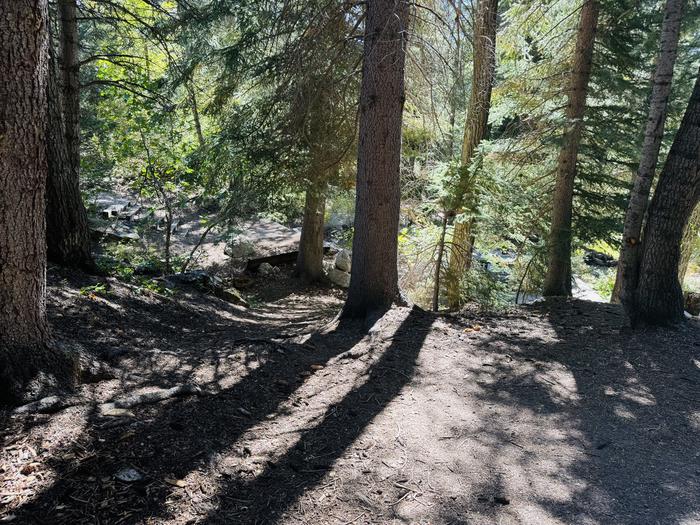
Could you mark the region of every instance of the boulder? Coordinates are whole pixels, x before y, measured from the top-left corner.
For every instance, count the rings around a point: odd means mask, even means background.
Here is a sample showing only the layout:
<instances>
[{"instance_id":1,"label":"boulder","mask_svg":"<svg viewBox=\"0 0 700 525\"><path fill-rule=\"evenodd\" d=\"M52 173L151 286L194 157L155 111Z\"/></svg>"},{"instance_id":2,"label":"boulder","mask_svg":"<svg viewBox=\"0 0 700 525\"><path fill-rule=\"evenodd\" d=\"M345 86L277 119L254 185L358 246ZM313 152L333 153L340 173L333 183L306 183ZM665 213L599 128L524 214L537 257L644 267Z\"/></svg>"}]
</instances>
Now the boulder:
<instances>
[{"instance_id":1,"label":"boulder","mask_svg":"<svg viewBox=\"0 0 700 525\"><path fill-rule=\"evenodd\" d=\"M166 286L171 287L177 287L183 285L187 285L194 286L219 298L231 303L243 306L247 308L249 304L240 292L234 287L225 287L221 278L210 274L202 270L195 270L182 273L174 274L166 276L163 280Z\"/></svg>"},{"instance_id":2,"label":"boulder","mask_svg":"<svg viewBox=\"0 0 700 525\"><path fill-rule=\"evenodd\" d=\"M232 239L225 248L224 253L233 259L237 259L239 260L246 259L255 254L255 248L252 242L248 239L242 236L239 236Z\"/></svg>"},{"instance_id":3,"label":"boulder","mask_svg":"<svg viewBox=\"0 0 700 525\"><path fill-rule=\"evenodd\" d=\"M265 262L258 266L258 273L263 276L272 276L280 273L279 267L274 266L269 263Z\"/></svg>"},{"instance_id":4,"label":"boulder","mask_svg":"<svg viewBox=\"0 0 700 525\"><path fill-rule=\"evenodd\" d=\"M584 261L587 265L591 266L606 267L613 267L617 266L617 261L611 256L607 254L593 250L587 250L584 257Z\"/></svg>"},{"instance_id":5,"label":"boulder","mask_svg":"<svg viewBox=\"0 0 700 525\"><path fill-rule=\"evenodd\" d=\"M107 207L100 212L101 217L106 220L108 220L117 217L122 213L123 213L127 206L127 204L115 204Z\"/></svg>"},{"instance_id":6,"label":"boulder","mask_svg":"<svg viewBox=\"0 0 700 525\"><path fill-rule=\"evenodd\" d=\"M336 268L344 272L349 273L351 272L352 256L348 250L342 249L336 254L334 263Z\"/></svg>"},{"instance_id":7,"label":"boulder","mask_svg":"<svg viewBox=\"0 0 700 525\"><path fill-rule=\"evenodd\" d=\"M350 284L350 273L343 271L338 268L334 266L330 266L326 268L326 276L332 283L336 285L344 288L348 288Z\"/></svg>"},{"instance_id":8,"label":"boulder","mask_svg":"<svg viewBox=\"0 0 700 525\"><path fill-rule=\"evenodd\" d=\"M214 294L218 297L230 303L242 306L248 309L249 304L240 292L235 288L224 288L218 287L214 289Z\"/></svg>"},{"instance_id":9,"label":"boulder","mask_svg":"<svg viewBox=\"0 0 700 525\"><path fill-rule=\"evenodd\" d=\"M686 292L684 299L684 307L687 312L694 316L700 315L700 293L690 292Z\"/></svg>"}]
</instances>

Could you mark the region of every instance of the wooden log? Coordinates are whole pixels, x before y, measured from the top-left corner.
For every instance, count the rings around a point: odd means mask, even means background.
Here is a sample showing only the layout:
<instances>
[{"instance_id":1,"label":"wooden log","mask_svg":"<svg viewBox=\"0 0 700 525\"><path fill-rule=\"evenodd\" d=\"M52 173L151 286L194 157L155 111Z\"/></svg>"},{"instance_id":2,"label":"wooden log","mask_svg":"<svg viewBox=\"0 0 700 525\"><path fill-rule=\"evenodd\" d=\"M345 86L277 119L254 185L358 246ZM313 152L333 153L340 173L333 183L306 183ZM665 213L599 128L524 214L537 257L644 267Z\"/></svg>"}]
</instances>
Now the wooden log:
<instances>
[{"instance_id":1,"label":"wooden log","mask_svg":"<svg viewBox=\"0 0 700 525\"><path fill-rule=\"evenodd\" d=\"M266 263L276 266L283 264L293 264L297 260L298 250L288 252L262 257L247 260L246 270L251 271L257 271L257 270L261 264ZM324 246L324 255L328 254L331 250L331 246Z\"/></svg>"}]
</instances>

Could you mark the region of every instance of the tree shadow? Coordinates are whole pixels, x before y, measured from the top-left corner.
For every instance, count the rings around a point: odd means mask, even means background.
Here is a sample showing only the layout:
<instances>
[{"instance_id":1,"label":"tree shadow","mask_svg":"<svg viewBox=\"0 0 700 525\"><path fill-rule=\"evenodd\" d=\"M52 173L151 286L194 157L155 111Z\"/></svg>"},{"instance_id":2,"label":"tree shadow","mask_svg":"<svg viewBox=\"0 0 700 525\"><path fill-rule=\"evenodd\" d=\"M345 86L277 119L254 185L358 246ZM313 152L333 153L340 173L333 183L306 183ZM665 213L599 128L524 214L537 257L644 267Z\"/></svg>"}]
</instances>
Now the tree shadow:
<instances>
[{"instance_id":1,"label":"tree shadow","mask_svg":"<svg viewBox=\"0 0 700 525\"><path fill-rule=\"evenodd\" d=\"M576 301L532 306L526 315L478 320L482 330L473 331L474 320L447 320L416 310L394 310L369 330L358 323L339 325L306 338L241 344L241 336L273 339L274 329L258 334L221 316L221 331L205 333L221 351L206 350L200 358L223 361L215 376L237 380L203 395L138 408L137 419L101 417L96 411L87 416L81 436L45 462L53 469L53 483L15 511L18 523L140 523L144 522L277 523L332 511L333 505L315 503L327 490L344 499L342 522L363 518L404 523L613 523L617 524L694 523L700 515L700 405L700 327L620 333L621 311L613 306ZM418 510L393 504L406 495L401 476L415 467L423 481L425 507L415 491L404 499ZM392 436L384 440L381 433L397 422L422 439L398 446ZM145 478L132 484L115 481L114 474L125 467L136 468ZM228 352L240 357L241 372L232 375L223 362ZM405 468L393 462L403 453L419 456ZM366 500L358 494L369 487L385 491ZM362 456L366 442L383 441ZM182 480L184 486L171 485L167 480ZM444 414L427 414L419 411L440 410Z\"/></svg>"},{"instance_id":2,"label":"tree shadow","mask_svg":"<svg viewBox=\"0 0 700 525\"><path fill-rule=\"evenodd\" d=\"M360 362L365 358L347 354L368 332L360 323L348 321L324 332L317 333L302 342L287 342L282 350L274 343L258 343L265 351L254 351L246 370L233 385L198 396L139 407L138 418L105 418L95 409L87 414L79 437L51 457L42 459L54 482L13 511L19 523L136 523L148 518L170 515L169 501L179 489L166 480L181 479L193 473L211 471L223 457L233 456L243 460L251 455L247 439L256 434L258 425L288 416L292 407L305 403L296 393L307 386L329 361L342 359ZM413 360L420 347L419 340L406 352L391 348L372 369L369 381L334 409L318 430L310 429L301 437L300 444L336 439L339 454L408 380ZM262 490L263 482L274 480L274 473L270 471L253 484L242 483L260 504L268 494ZM125 468L133 468L144 477L130 484L115 480L115 473ZM342 411L346 414L348 427L324 436L333 418ZM278 461L281 470L290 470L298 459L298 447ZM299 490L290 490L270 512L274 515L293 501ZM360 398L372 394L377 405L356 412ZM316 483L321 476L313 471L303 482ZM210 518L223 515L228 507L217 510L212 507ZM221 501L233 493L224 486ZM407 327L414 322L417 314L412 314L406 322ZM230 343L235 342L235 328L231 328ZM233 481L230 489L238 490L239 481Z\"/></svg>"},{"instance_id":3,"label":"tree shadow","mask_svg":"<svg viewBox=\"0 0 700 525\"><path fill-rule=\"evenodd\" d=\"M618 524L689 523L700 518L700 365L700 329L692 324L677 331L659 329L640 332L619 332L623 314L617 306L576 301L561 303L550 301L532 308L547 320L552 332L551 337L524 333L501 334L479 341L478 346L489 349L494 362L482 371L472 370L473 377L484 382L478 397L479 403L495 406L518 417L523 416L542 425L525 436L514 436L495 418L479 428L475 442L481 442L490 453L488 463L542 488L523 496L516 482L507 487L494 478L483 484L491 490L506 491L522 505L483 511L509 516L517 522L550 521L568 523L614 523ZM458 507L441 513L443 521L459 523L464 510ZM506 339L509 346L495 349Z\"/></svg>"},{"instance_id":4,"label":"tree shadow","mask_svg":"<svg viewBox=\"0 0 700 525\"><path fill-rule=\"evenodd\" d=\"M267 463L265 470L249 481L239 477L221 485L218 496L221 505L209 513L202 523L274 523L305 493L321 483L327 476L334 464L374 420L403 389L410 384L415 373L416 361L434 317L413 307L391 338L392 343L378 355L373 358L366 373L366 379L354 388L338 402L328 407L319 422L300 431L295 444L279 457Z\"/></svg>"}]
</instances>

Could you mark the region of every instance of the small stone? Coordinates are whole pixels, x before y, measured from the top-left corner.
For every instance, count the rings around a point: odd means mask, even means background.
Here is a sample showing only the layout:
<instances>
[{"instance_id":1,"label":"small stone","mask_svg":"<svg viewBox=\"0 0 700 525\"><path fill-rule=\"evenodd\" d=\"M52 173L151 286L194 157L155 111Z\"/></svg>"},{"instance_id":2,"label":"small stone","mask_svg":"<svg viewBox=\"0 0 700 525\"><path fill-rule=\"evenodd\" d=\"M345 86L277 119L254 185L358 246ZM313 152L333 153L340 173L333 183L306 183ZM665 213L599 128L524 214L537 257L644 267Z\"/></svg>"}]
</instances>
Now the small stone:
<instances>
[{"instance_id":1,"label":"small stone","mask_svg":"<svg viewBox=\"0 0 700 525\"><path fill-rule=\"evenodd\" d=\"M187 483L183 480L179 479L175 479L165 478L164 481L168 484L179 488L183 488L187 486Z\"/></svg>"},{"instance_id":2,"label":"small stone","mask_svg":"<svg viewBox=\"0 0 700 525\"><path fill-rule=\"evenodd\" d=\"M686 311L693 316L697 316L700 315L700 293L686 292L684 299L684 306Z\"/></svg>"},{"instance_id":3,"label":"small stone","mask_svg":"<svg viewBox=\"0 0 700 525\"><path fill-rule=\"evenodd\" d=\"M36 471L40 464L36 462L32 462L25 465L20 469L20 473L23 475L27 476L32 473Z\"/></svg>"},{"instance_id":4,"label":"small stone","mask_svg":"<svg viewBox=\"0 0 700 525\"><path fill-rule=\"evenodd\" d=\"M100 415L106 417L135 417L135 415L132 411L125 408L119 408L114 405L114 403L106 403L101 405L100 406Z\"/></svg>"},{"instance_id":5,"label":"small stone","mask_svg":"<svg viewBox=\"0 0 700 525\"><path fill-rule=\"evenodd\" d=\"M126 468L121 470L115 474L115 478L120 481L130 483L140 481L143 479L143 475L135 469L131 468Z\"/></svg>"}]
</instances>

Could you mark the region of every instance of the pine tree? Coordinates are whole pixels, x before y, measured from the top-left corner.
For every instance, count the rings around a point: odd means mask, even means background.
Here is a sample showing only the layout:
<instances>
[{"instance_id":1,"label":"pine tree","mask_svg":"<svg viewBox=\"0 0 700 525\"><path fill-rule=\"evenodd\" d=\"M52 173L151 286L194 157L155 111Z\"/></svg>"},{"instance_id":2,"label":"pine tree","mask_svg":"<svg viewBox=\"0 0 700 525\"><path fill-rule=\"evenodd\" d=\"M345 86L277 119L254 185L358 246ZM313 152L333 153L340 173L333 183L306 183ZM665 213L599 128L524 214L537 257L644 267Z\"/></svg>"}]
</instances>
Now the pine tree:
<instances>
[{"instance_id":1,"label":"pine tree","mask_svg":"<svg viewBox=\"0 0 700 525\"><path fill-rule=\"evenodd\" d=\"M474 18L472 87L468 107L460 159L460 175L455 192L457 197L457 209L449 211L449 215L464 212L463 206L468 192L473 171L470 167L479 144L486 138L496 63L496 39L498 11L498 0L478 0ZM473 231L474 219L469 218L455 223L452 244L452 249L446 282L447 290L448 306L453 309L459 307L461 300L461 283L464 276L471 266L474 237Z\"/></svg>"},{"instance_id":2,"label":"pine tree","mask_svg":"<svg viewBox=\"0 0 700 525\"><path fill-rule=\"evenodd\" d=\"M405 98L404 89L405 48L409 23L409 3L404 0L376 0L367 4L360 106L360 119L356 195L356 214L353 247L351 283L342 315L346 317L364 317L373 311L389 308L399 297L397 260L400 189L399 171L400 161L402 113Z\"/></svg>"},{"instance_id":3,"label":"pine tree","mask_svg":"<svg viewBox=\"0 0 700 525\"><path fill-rule=\"evenodd\" d=\"M639 277L636 289L626 291L622 296L623 305L632 325L643 324L668 324L683 320L683 298L678 276L681 242L686 225L700 198L700 70L681 125L676 134L650 204L647 218L642 237L641 255L638 272Z\"/></svg>"},{"instance_id":4,"label":"pine tree","mask_svg":"<svg viewBox=\"0 0 700 525\"><path fill-rule=\"evenodd\" d=\"M586 99L591 70L593 52L599 9L597 0L585 0L581 12L577 36L575 56L571 73L566 115L567 119L567 128L557 162L557 177L553 201L553 208L548 250L548 267L543 289L543 296L562 296L571 295L571 261L573 196L578 154L583 128L583 118L586 106Z\"/></svg>"},{"instance_id":5,"label":"pine tree","mask_svg":"<svg viewBox=\"0 0 700 525\"><path fill-rule=\"evenodd\" d=\"M296 265L296 273L307 282L319 281L323 276L323 264L324 250L323 241L324 237L325 189L321 182L315 181L310 184L305 193L305 199L304 212L299 244L299 250Z\"/></svg>"},{"instance_id":6,"label":"pine tree","mask_svg":"<svg viewBox=\"0 0 700 525\"><path fill-rule=\"evenodd\" d=\"M62 265L81 268L90 271L95 268L90 248L90 239L87 215L79 187L79 176L72 161L67 137L63 98L58 81L58 66L54 51L50 47L50 57L48 70L47 99L48 112L46 137L47 145L48 175L47 179L46 228L47 256L49 260Z\"/></svg>"},{"instance_id":7,"label":"pine tree","mask_svg":"<svg viewBox=\"0 0 700 525\"><path fill-rule=\"evenodd\" d=\"M90 248L90 234L86 211L80 191L79 182L80 157L79 122L78 46L77 9L75 0L61 0L59 4L61 53L60 58L60 77L58 69L59 62L53 49L53 42L49 43L51 57L49 65L48 100L48 120L47 139L48 147L47 216L47 255L50 260L59 264L93 270L94 264Z\"/></svg>"},{"instance_id":8,"label":"pine tree","mask_svg":"<svg viewBox=\"0 0 700 525\"><path fill-rule=\"evenodd\" d=\"M640 239L644 217L646 212L649 196L656 170L659 153L663 137L674 69L678 48L684 0L667 0L665 7L660 46L653 83L649 113L644 133L644 139L639 166L631 192L624 223L623 237L615 285L612 298L612 302L618 302L622 293L633 290L636 286Z\"/></svg>"},{"instance_id":9,"label":"pine tree","mask_svg":"<svg viewBox=\"0 0 700 525\"><path fill-rule=\"evenodd\" d=\"M276 189L304 193L304 210L296 274L307 282L319 281L323 276L323 241L326 195L334 185L341 185L355 151L358 77L357 70L361 57L360 47L351 36L360 22L348 2L340 0L322 4L314 0L304 0L289 6L261 3L233 9L233 4L215 6L214 13L228 13L233 23L229 25L231 44L223 52L223 82L217 91L214 106L222 118L231 122L229 136L241 157L248 159L259 171L278 183ZM241 88L247 94L236 104L228 105L230 95ZM210 13L212 24L218 18Z\"/></svg>"},{"instance_id":10,"label":"pine tree","mask_svg":"<svg viewBox=\"0 0 700 525\"><path fill-rule=\"evenodd\" d=\"M697 241L698 235L700 235L700 206L696 205L695 209L692 213L684 232L681 242L681 251L678 274L679 282L682 288L684 282L692 255Z\"/></svg>"},{"instance_id":11,"label":"pine tree","mask_svg":"<svg viewBox=\"0 0 700 525\"><path fill-rule=\"evenodd\" d=\"M15 0L4 3L0 13L0 71L13 71L0 84L0 171L0 255L2 259L0 266L0 401L15 401L24 397L38 394L47 383L55 382L51 377L70 383L75 379L77 371L73 362L61 353L49 348L50 339L45 310L46 245L45 240L45 189L47 173L46 143L48 52L49 41L47 0Z\"/></svg>"}]
</instances>

